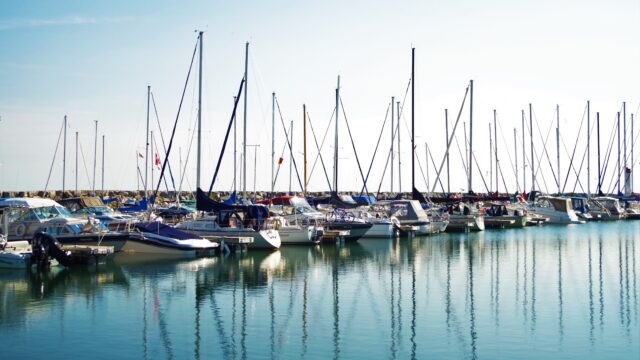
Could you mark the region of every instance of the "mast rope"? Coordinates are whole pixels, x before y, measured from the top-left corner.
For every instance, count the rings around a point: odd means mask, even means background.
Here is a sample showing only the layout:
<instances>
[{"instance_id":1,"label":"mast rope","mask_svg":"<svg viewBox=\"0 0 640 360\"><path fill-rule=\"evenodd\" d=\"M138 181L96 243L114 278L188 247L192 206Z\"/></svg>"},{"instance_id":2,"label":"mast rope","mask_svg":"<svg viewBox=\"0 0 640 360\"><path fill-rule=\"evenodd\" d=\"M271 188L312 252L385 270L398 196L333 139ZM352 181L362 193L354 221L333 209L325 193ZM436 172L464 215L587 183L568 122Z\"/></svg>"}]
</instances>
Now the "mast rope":
<instances>
[{"instance_id":1,"label":"mast rope","mask_svg":"<svg viewBox=\"0 0 640 360\"><path fill-rule=\"evenodd\" d=\"M163 133L162 130L156 105L153 91L150 92L157 123L160 134L161 142L163 146L163 149L165 157L167 156L166 149L167 151ZM172 169L169 162L168 167L169 173L174 191L176 191L174 176L173 177ZM167 192L168 190L168 186L165 178L165 185L167 188ZM154 157L154 161L153 162L155 166L155 155Z\"/></svg>"},{"instance_id":2,"label":"mast rope","mask_svg":"<svg viewBox=\"0 0 640 360\"><path fill-rule=\"evenodd\" d=\"M318 156L316 157L316 161L318 157L319 156L321 163L330 191L331 191L331 182L330 182L322 156L321 151L321 147L318 146L318 142L317 139L311 120L311 119L309 114L307 110L307 119L309 123L314 140L316 147L318 151ZM334 112L335 114L335 110L334 108ZM325 135L326 137L326 132Z\"/></svg>"},{"instance_id":3,"label":"mast rope","mask_svg":"<svg viewBox=\"0 0 640 360\"><path fill-rule=\"evenodd\" d=\"M342 101L342 97L340 95L339 99L345 121L352 146L358 167L361 177L363 181L363 185L367 193L368 196L369 194L368 189L366 185L366 180L363 173L362 169L356 149L355 145L350 128L346 114L344 106Z\"/></svg>"},{"instance_id":4,"label":"mast rope","mask_svg":"<svg viewBox=\"0 0 640 360\"><path fill-rule=\"evenodd\" d=\"M200 38L199 36L195 44L193 53L191 61L183 89L182 95L180 100L179 105L173 127L172 132L167 150L165 159L164 159L160 175L160 179L164 174L164 172L168 163L169 155L171 151L176 130L178 121L182 107L186 91L193 66L197 49L198 49L198 42ZM154 191L154 197L156 197L158 191L161 184L160 180Z\"/></svg>"},{"instance_id":5,"label":"mast rope","mask_svg":"<svg viewBox=\"0 0 640 360\"><path fill-rule=\"evenodd\" d=\"M386 113L376 145L367 173L367 175L365 179L365 184L369 177L371 169L377 153L378 148L380 144L385 125L388 117L390 108L390 107L394 105L392 103L391 105L387 107ZM365 187L364 184L361 190L360 195L361 197L364 191Z\"/></svg>"},{"instance_id":6,"label":"mast rope","mask_svg":"<svg viewBox=\"0 0 640 360\"><path fill-rule=\"evenodd\" d=\"M44 192L48 191L47 190L51 175L54 164L59 146L60 140L64 127L64 119L62 125L63 126L61 126L54 153L46 183L45 185Z\"/></svg>"},{"instance_id":7,"label":"mast rope","mask_svg":"<svg viewBox=\"0 0 640 360\"><path fill-rule=\"evenodd\" d=\"M290 151L290 152L295 170L297 179L298 180L301 191L305 191L301 181L297 166L295 159L295 157L293 157L293 152L291 143L289 137L289 135L286 129L281 111L279 104L278 98L276 97L275 99L284 133L287 140L287 144Z\"/></svg>"},{"instance_id":8,"label":"mast rope","mask_svg":"<svg viewBox=\"0 0 640 360\"><path fill-rule=\"evenodd\" d=\"M241 81L237 95L235 98L234 105L230 120L227 129L223 143L215 170L208 192L208 196L211 196L212 189L218 174L222 160L224 155L230 132L236 118L236 114L237 106L240 100L240 97L242 93L245 82L244 76ZM245 155L245 162L246 160L246 153Z\"/></svg>"}]
</instances>

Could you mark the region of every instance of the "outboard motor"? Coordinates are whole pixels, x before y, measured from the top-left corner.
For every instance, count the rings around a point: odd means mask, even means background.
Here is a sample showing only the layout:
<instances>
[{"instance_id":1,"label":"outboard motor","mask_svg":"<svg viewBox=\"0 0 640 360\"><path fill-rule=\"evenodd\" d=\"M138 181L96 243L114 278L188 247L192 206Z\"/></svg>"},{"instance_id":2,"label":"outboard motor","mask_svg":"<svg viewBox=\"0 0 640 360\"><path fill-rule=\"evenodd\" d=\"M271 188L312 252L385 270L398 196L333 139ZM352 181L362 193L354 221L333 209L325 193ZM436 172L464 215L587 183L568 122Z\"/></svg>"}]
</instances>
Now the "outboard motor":
<instances>
[{"instance_id":1,"label":"outboard motor","mask_svg":"<svg viewBox=\"0 0 640 360\"><path fill-rule=\"evenodd\" d=\"M70 252L62 250L61 246L53 236L43 232L37 232L32 240L32 262L40 269L48 269L50 266L50 257L52 257L58 261L62 266L70 266Z\"/></svg>"}]
</instances>

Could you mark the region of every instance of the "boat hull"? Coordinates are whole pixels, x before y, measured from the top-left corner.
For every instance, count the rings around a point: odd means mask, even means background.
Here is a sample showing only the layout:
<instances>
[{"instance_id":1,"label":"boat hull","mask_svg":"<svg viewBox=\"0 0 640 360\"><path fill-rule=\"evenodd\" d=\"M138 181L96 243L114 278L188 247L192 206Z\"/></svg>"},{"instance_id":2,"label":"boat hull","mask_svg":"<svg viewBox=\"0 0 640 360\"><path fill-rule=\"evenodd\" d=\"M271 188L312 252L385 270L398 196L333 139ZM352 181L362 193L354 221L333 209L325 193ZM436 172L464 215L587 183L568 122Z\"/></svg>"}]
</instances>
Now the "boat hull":
<instances>
[{"instance_id":1,"label":"boat hull","mask_svg":"<svg viewBox=\"0 0 640 360\"><path fill-rule=\"evenodd\" d=\"M485 230L484 217L479 215L458 215L454 214L450 215L448 227L447 225L446 230L448 232L458 232L481 231Z\"/></svg>"},{"instance_id":2,"label":"boat hull","mask_svg":"<svg viewBox=\"0 0 640 360\"><path fill-rule=\"evenodd\" d=\"M311 226L306 228L302 228L293 226L289 226L285 227L281 227L278 231L281 241L281 245L314 245L318 243L317 238L317 232L315 228Z\"/></svg>"},{"instance_id":3,"label":"boat hull","mask_svg":"<svg viewBox=\"0 0 640 360\"><path fill-rule=\"evenodd\" d=\"M503 216L485 216L484 221L486 228L500 229L501 228L521 228L526 226L527 220L525 216L513 216L505 215Z\"/></svg>"}]
</instances>

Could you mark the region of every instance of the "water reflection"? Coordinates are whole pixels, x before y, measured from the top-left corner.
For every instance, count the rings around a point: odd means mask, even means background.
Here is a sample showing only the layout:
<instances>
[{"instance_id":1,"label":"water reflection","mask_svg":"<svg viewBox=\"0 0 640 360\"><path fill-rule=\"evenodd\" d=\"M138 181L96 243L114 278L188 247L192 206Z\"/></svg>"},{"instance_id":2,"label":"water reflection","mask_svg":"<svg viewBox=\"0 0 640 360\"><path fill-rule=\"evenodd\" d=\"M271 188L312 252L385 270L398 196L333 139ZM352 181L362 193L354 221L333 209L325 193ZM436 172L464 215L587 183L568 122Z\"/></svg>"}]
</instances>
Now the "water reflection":
<instances>
[{"instance_id":1,"label":"water reflection","mask_svg":"<svg viewBox=\"0 0 640 360\"><path fill-rule=\"evenodd\" d=\"M118 255L106 264L86 269L56 269L49 273L0 272L0 340L10 333L15 341L8 348L7 358L14 358L24 351L43 356L55 348L62 355L60 344L73 344L74 352L96 350L89 341L75 341L90 334L109 334L101 345L116 356L124 354L145 358L326 358L343 359L369 357L404 358L500 358L631 357L639 355L637 251L640 223L618 222L607 224L588 224L581 227L552 227L494 231L477 234L445 234L424 238L384 240L364 239L354 244L283 248L276 252L252 252L234 257L172 261ZM34 335L48 333L41 347L32 350L28 345Z\"/></svg>"}]
</instances>

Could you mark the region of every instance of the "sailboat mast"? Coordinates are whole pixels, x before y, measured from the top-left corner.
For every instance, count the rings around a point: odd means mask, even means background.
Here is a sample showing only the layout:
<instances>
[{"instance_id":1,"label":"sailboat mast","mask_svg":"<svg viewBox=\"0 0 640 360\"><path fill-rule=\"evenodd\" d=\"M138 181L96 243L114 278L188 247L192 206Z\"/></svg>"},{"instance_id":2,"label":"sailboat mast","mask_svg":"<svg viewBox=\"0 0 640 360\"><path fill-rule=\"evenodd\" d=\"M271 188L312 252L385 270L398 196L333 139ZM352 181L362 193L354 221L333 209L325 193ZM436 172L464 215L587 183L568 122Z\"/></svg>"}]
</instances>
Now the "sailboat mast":
<instances>
[{"instance_id":1,"label":"sailboat mast","mask_svg":"<svg viewBox=\"0 0 640 360\"><path fill-rule=\"evenodd\" d=\"M631 166L631 192L633 195L634 189L633 190L634 181L634 175L633 177L634 171L633 173L634 165L634 115L632 112L631 117Z\"/></svg>"},{"instance_id":2,"label":"sailboat mast","mask_svg":"<svg viewBox=\"0 0 640 360\"><path fill-rule=\"evenodd\" d=\"M402 192L402 180L401 163L402 165L401 158L401 145L400 138L401 130L400 121L400 117L399 102L397 102L397 108L396 115L397 119L396 123L397 129L397 137L398 141L397 145L398 159L398 193L401 194ZM392 103L392 108L393 106L393 101Z\"/></svg>"},{"instance_id":3,"label":"sailboat mast","mask_svg":"<svg viewBox=\"0 0 640 360\"><path fill-rule=\"evenodd\" d=\"M306 106L307 105L303 104L303 156L304 172L303 185L304 183L303 192L305 197L307 194L307 140L306 142L307 136L307 130L306 122L307 124L306 113Z\"/></svg>"},{"instance_id":4,"label":"sailboat mast","mask_svg":"<svg viewBox=\"0 0 640 360\"><path fill-rule=\"evenodd\" d=\"M154 148L153 131L150 131L150 135L151 141L150 147L151 151L150 150L151 158L151 180L150 187L153 192L154 186L154 173L155 161Z\"/></svg>"},{"instance_id":5,"label":"sailboat mast","mask_svg":"<svg viewBox=\"0 0 640 360\"><path fill-rule=\"evenodd\" d=\"M244 117L243 140L243 177L242 175L243 183L243 198L247 199L246 198L246 163L247 155L246 157L247 139L247 104L248 82L248 66L249 46L249 42L246 42L245 49L245 70L244 77L245 81L244 88L244 111L243 115Z\"/></svg>"},{"instance_id":6,"label":"sailboat mast","mask_svg":"<svg viewBox=\"0 0 640 360\"><path fill-rule=\"evenodd\" d=\"M78 133L76 130L75 135L75 195L79 197L78 188ZM137 178L137 173L136 176Z\"/></svg>"},{"instance_id":7,"label":"sailboat mast","mask_svg":"<svg viewBox=\"0 0 640 360\"><path fill-rule=\"evenodd\" d=\"M233 167L234 171L233 182L233 191L236 192L237 190L237 135L236 116L234 112L233 116L234 116L233 120L234 132L234 152ZM236 100L236 96L233 96L234 105L235 107ZM273 184L273 179L272 182Z\"/></svg>"},{"instance_id":8,"label":"sailboat mast","mask_svg":"<svg viewBox=\"0 0 640 360\"><path fill-rule=\"evenodd\" d=\"M559 105L556 105L557 125L556 129L557 161L557 178L558 194L559 196L561 192L560 173L560 140L559 119Z\"/></svg>"},{"instance_id":9,"label":"sailboat mast","mask_svg":"<svg viewBox=\"0 0 640 360\"><path fill-rule=\"evenodd\" d=\"M535 175L535 171L536 173L535 166L534 150L533 143L533 134L532 113L532 105L533 104L529 103L529 117L530 127L529 126L530 133L530 140L531 162L532 183L531 187L532 191L535 191L535 180L536 182Z\"/></svg>"},{"instance_id":10,"label":"sailboat mast","mask_svg":"<svg viewBox=\"0 0 640 360\"><path fill-rule=\"evenodd\" d=\"M293 150L293 121L291 121L290 124L290 132L289 130L290 138L290 153L289 160L290 158L289 165L289 195L293 194L292 193L292 170Z\"/></svg>"},{"instance_id":11,"label":"sailboat mast","mask_svg":"<svg viewBox=\"0 0 640 360\"><path fill-rule=\"evenodd\" d=\"M489 150L490 160L489 183L489 193L493 188L493 147L492 130L491 123L488 124L489 132L489 146L490 152Z\"/></svg>"},{"instance_id":12,"label":"sailboat mast","mask_svg":"<svg viewBox=\"0 0 640 360\"><path fill-rule=\"evenodd\" d=\"M390 192L393 193L394 189L394 151L395 139L394 137L396 129L395 124L395 118L394 105L395 99L392 95L391 102L391 151L390 156L391 160L390 171Z\"/></svg>"},{"instance_id":13,"label":"sailboat mast","mask_svg":"<svg viewBox=\"0 0 640 360\"><path fill-rule=\"evenodd\" d=\"M145 173L144 182L145 200L148 196L147 192L148 190L148 169L149 147L150 143L149 138L149 127L150 105L150 87L148 84L147 91L147 105L146 124L146 128L145 135L146 139L145 152Z\"/></svg>"},{"instance_id":14,"label":"sailboat mast","mask_svg":"<svg viewBox=\"0 0 640 360\"><path fill-rule=\"evenodd\" d=\"M627 127L626 122L626 102L623 102L623 162L625 174L626 174L627 161L627 138L626 131ZM625 176L625 185L626 183L626 175Z\"/></svg>"},{"instance_id":15,"label":"sailboat mast","mask_svg":"<svg viewBox=\"0 0 640 360\"><path fill-rule=\"evenodd\" d=\"M495 162L495 169L496 173L495 176L496 194L499 194L499 170L498 149L497 124L497 113L495 109L494 110L494 140L495 154L494 158Z\"/></svg>"},{"instance_id":16,"label":"sailboat mast","mask_svg":"<svg viewBox=\"0 0 640 360\"><path fill-rule=\"evenodd\" d=\"M63 152L63 166L62 185L62 197L64 197L65 190L66 166L66 153L67 133L67 115L65 115L64 118L64 126L63 124L64 131Z\"/></svg>"},{"instance_id":17,"label":"sailboat mast","mask_svg":"<svg viewBox=\"0 0 640 360\"><path fill-rule=\"evenodd\" d=\"M336 99L335 114L335 128L334 151L334 171L333 188L336 193L338 192L338 154L339 156L338 149L338 137L339 101L340 77L338 76L337 86L335 92Z\"/></svg>"},{"instance_id":18,"label":"sailboat mast","mask_svg":"<svg viewBox=\"0 0 640 360\"><path fill-rule=\"evenodd\" d=\"M415 187L415 141L414 137L415 129L415 48L412 48L412 57L411 80L411 142L412 166L412 194Z\"/></svg>"},{"instance_id":19,"label":"sailboat mast","mask_svg":"<svg viewBox=\"0 0 640 360\"><path fill-rule=\"evenodd\" d=\"M589 198L591 194L590 189L590 129L591 131L590 122L590 102L588 99L587 104L587 157L587 195Z\"/></svg>"},{"instance_id":20,"label":"sailboat mast","mask_svg":"<svg viewBox=\"0 0 640 360\"><path fill-rule=\"evenodd\" d=\"M94 197L95 195L95 185L96 167L97 161L96 163L97 157L97 138L98 120L95 120L95 125L94 146L94 156L93 173L92 194Z\"/></svg>"},{"instance_id":21,"label":"sailboat mast","mask_svg":"<svg viewBox=\"0 0 640 360\"><path fill-rule=\"evenodd\" d=\"M525 114L524 110L521 110L522 120L522 155L523 165L522 163L523 169L523 192L526 192L527 188L526 183L526 157L525 132L526 134L525 127Z\"/></svg>"},{"instance_id":22,"label":"sailboat mast","mask_svg":"<svg viewBox=\"0 0 640 360\"><path fill-rule=\"evenodd\" d=\"M449 154L448 149L446 153L447 175L447 193L450 194L450 169ZM448 116L448 109L445 109L445 126L446 138L448 142L449 140L449 132L448 125L449 127Z\"/></svg>"},{"instance_id":23,"label":"sailboat mast","mask_svg":"<svg viewBox=\"0 0 640 360\"><path fill-rule=\"evenodd\" d=\"M429 150L427 142L425 142L425 156L426 172L427 190L427 192L430 187L429 166Z\"/></svg>"},{"instance_id":24,"label":"sailboat mast","mask_svg":"<svg viewBox=\"0 0 640 360\"><path fill-rule=\"evenodd\" d=\"M598 195L602 194L601 193L601 163L600 142L600 123L599 112L596 113L597 129L597 149L598 171Z\"/></svg>"},{"instance_id":25,"label":"sailboat mast","mask_svg":"<svg viewBox=\"0 0 640 360\"><path fill-rule=\"evenodd\" d=\"M515 154L514 158L515 160L515 171L516 187L516 191L520 192L519 191L518 168L518 163L517 144L517 131L515 127L513 129L514 146Z\"/></svg>"},{"instance_id":26,"label":"sailboat mast","mask_svg":"<svg viewBox=\"0 0 640 360\"><path fill-rule=\"evenodd\" d=\"M105 156L105 136L103 133L102 138L102 178L101 180L102 196L104 196L104 174Z\"/></svg>"},{"instance_id":27,"label":"sailboat mast","mask_svg":"<svg viewBox=\"0 0 640 360\"><path fill-rule=\"evenodd\" d=\"M620 188L621 190L620 181L620 168L621 170L620 163L620 112L617 112L617 180L618 178L617 185L618 194L620 194Z\"/></svg>"},{"instance_id":28,"label":"sailboat mast","mask_svg":"<svg viewBox=\"0 0 640 360\"><path fill-rule=\"evenodd\" d=\"M469 137L468 170L468 192L471 193L473 192L472 187L472 174L473 152L473 80L470 80L470 113Z\"/></svg>"},{"instance_id":29,"label":"sailboat mast","mask_svg":"<svg viewBox=\"0 0 640 360\"><path fill-rule=\"evenodd\" d=\"M200 188L201 168L201 139L202 117L202 78L203 56L203 32L199 30L199 74L198 97L198 113L197 146L197 161L196 188Z\"/></svg>"},{"instance_id":30,"label":"sailboat mast","mask_svg":"<svg viewBox=\"0 0 640 360\"><path fill-rule=\"evenodd\" d=\"M274 188L274 181L275 147L275 92L272 92L272 132L271 136L272 140L271 153L271 181L270 183L271 195L273 198ZM234 144L235 147L235 141ZM235 149L234 152L235 155Z\"/></svg>"}]
</instances>

